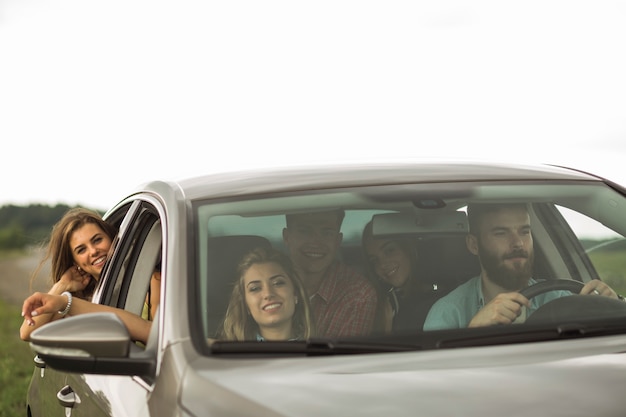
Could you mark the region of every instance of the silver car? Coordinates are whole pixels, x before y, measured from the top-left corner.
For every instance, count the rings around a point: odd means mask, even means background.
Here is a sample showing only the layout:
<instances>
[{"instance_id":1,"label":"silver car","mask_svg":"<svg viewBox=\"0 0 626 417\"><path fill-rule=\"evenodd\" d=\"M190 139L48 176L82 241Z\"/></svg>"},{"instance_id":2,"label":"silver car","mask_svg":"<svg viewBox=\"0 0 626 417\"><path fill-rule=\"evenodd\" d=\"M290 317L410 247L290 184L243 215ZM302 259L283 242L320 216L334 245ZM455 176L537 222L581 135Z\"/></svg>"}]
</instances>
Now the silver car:
<instances>
[{"instance_id":1,"label":"silver car","mask_svg":"<svg viewBox=\"0 0 626 417\"><path fill-rule=\"evenodd\" d=\"M619 297L577 294L586 283L598 278L618 295L626 292L626 246L620 243L626 235L626 190L611 181L572 169L550 166L517 166L470 162L404 163L330 165L209 175L173 183L156 181L144 185L110 209L104 217L120 230L93 301L141 314L153 266L162 257L161 299L147 344L134 343L115 314L101 313L70 317L44 326L31 335L31 347L37 356L27 399L28 416L382 416L536 416L623 416L626 411L626 303ZM256 337L236 341L219 338L236 277L236 265L247 252L261 245L290 254L283 237L287 214L343 209L342 243L334 256L374 288L383 287L372 257L362 246L363 229L371 222L374 238L410 241L417 249L421 298L403 307L413 328L373 327L365 334L343 336L323 334L283 341L271 341ZM423 329L432 305L482 273L479 258L468 249L467 205L478 203L524 203L529 208L534 246L533 284L521 290L530 301L551 292L560 294L528 314L524 323L473 327ZM390 299L391 287L379 293L378 310Z\"/></svg>"}]
</instances>

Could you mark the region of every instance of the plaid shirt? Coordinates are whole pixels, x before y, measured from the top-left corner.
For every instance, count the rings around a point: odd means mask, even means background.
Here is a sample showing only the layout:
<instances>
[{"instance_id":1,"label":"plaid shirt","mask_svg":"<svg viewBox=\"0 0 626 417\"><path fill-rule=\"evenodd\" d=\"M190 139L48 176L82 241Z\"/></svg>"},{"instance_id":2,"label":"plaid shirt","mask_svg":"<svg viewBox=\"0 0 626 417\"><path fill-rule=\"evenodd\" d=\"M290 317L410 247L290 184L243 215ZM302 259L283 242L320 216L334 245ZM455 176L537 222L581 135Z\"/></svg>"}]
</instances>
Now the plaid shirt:
<instances>
[{"instance_id":1,"label":"plaid shirt","mask_svg":"<svg viewBox=\"0 0 626 417\"><path fill-rule=\"evenodd\" d=\"M333 337L367 335L372 331L377 303L377 295L375 289L365 277L341 262L335 262L329 268L317 292L310 296L310 303L315 321L318 335L324 337Z\"/></svg>"}]
</instances>

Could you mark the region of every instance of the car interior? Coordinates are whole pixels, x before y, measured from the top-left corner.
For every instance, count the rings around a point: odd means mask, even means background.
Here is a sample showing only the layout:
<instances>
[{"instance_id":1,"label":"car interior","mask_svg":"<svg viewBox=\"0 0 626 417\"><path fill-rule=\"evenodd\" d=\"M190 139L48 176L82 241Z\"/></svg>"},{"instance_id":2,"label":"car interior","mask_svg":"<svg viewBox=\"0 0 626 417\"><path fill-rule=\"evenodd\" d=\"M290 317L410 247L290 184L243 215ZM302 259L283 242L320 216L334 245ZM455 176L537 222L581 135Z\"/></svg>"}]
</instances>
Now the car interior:
<instances>
[{"instance_id":1,"label":"car interior","mask_svg":"<svg viewBox=\"0 0 626 417\"><path fill-rule=\"evenodd\" d=\"M598 277L598 273L585 255L585 250L565 219L561 211L571 205L579 211L599 209L587 206L587 184L565 189L557 184L529 184L502 185L498 183L477 184L442 186L434 198L431 189L421 190L419 186L375 187L356 190L344 190L285 196L207 205L198 207L198 221L201 226L199 248L201 262L200 273L204 296L204 328L209 338L214 335L223 319L234 280L237 262L250 249L257 246L270 246L285 251L281 234L285 224L284 214L343 207L346 213L342 226L343 240L338 257L344 262L365 274L370 274L361 243L361 233L366 223L373 219L374 234L378 236L412 239L419 251L419 278L431 289L433 302L480 272L479 259L467 249L465 240L468 230L465 208L471 201L510 202L531 202L530 211L535 245L535 264L533 276L537 280L554 279L572 279L584 282ZM617 214L608 211L605 215L612 216Z\"/></svg>"}]
</instances>

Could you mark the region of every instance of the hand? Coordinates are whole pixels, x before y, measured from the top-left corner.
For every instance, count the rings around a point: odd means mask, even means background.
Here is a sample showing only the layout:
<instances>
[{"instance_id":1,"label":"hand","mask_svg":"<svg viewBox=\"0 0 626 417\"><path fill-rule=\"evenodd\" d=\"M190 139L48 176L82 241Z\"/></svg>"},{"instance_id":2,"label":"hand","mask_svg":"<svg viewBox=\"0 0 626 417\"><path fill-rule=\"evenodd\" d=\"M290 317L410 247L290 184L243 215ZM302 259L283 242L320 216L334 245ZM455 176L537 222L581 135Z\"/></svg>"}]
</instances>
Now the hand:
<instances>
[{"instance_id":1,"label":"hand","mask_svg":"<svg viewBox=\"0 0 626 417\"><path fill-rule=\"evenodd\" d=\"M60 284L65 291L68 291L73 293L85 289L90 282L92 277L81 269L80 270L77 266L73 266L66 270L61 277L59 281Z\"/></svg>"},{"instance_id":2,"label":"hand","mask_svg":"<svg viewBox=\"0 0 626 417\"><path fill-rule=\"evenodd\" d=\"M32 318L43 314L56 313L63 310L67 305L68 300L66 296L62 295L55 295L46 293L36 292L30 296L24 301L22 309L22 315L27 322L29 326L33 326L35 323Z\"/></svg>"},{"instance_id":3,"label":"hand","mask_svg":"<svg viewBox=\"0 0 626 417\"><path fill-rule=\"evenodd\" d=\"M522 306L530 307L530 301L518 292L510 292L508 293L500 293L481 309L471 320L468 327L479 327L488 326L496 324L512 324L522 312Z\"/></svg>"},{"instance_id":4,"label":"hand","mask_svg":"<svg viewBox=\"0 0 626 417\"><path fill-rule=\"evenodd\" d=\"M609 286L603 282L598 279L594 279L594 280L587 282L583 287L580 292L581 295L586 295L591 294L600 295L615 299L618 299L618 296L614 290Z\"/></svg>"}]
</instances>

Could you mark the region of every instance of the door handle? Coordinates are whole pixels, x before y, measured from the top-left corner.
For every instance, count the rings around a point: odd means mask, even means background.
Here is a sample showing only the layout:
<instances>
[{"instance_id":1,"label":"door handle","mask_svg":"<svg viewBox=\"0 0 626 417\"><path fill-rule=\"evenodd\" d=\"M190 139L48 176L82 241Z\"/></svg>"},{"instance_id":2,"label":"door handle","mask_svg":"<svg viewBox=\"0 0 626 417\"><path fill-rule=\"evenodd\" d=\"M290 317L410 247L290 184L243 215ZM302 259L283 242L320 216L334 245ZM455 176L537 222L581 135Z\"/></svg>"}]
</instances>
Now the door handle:
<instances>
[{"instance_id":1,"label":"door handle","mask_svg":"<svg viewBox=\"0 0 626 417\"><path fill-rule=\"evenodd\" d=\"M60 404L65 407L72 408L81 403L79 396L77 395L69 385L65 385L57 394L57 398Z\"/></svg>"},{"instance_id":2,"label":"door handle","mask_svg":"<svg viewBox=\"0 0 626 417\"><path fill-rule=\"evenodd\" d=\"M36 367L40 369L40 377L43 378L45 374L46 362L42 359L37 355L36 355L33 360Z\"/></svg>"},{"instance_id":3,"label":"door handle","mask_svg":"<svg viewBox=\"0 0 626 417\"><path fill-rule=\"evenodd\" d=\"M37 355L36 355L33 360L34 360L35 366L39 368L45 368L46 366L45 361L44 361Z\"/></svg>"}]
</instances>

